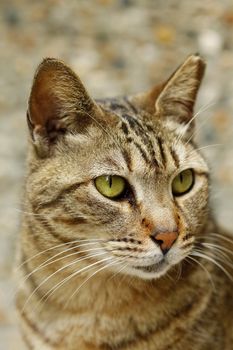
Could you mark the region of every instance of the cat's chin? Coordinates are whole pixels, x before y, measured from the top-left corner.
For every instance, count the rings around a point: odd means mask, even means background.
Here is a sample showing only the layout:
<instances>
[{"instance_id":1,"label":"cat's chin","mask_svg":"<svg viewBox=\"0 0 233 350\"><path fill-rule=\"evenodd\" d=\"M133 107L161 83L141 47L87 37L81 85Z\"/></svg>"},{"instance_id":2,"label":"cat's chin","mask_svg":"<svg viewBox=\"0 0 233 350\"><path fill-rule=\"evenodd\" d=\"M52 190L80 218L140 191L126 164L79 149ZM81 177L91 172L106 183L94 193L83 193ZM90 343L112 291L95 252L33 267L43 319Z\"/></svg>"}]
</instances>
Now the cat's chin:
<instances>
[{"instance_id":1,"label":"cat's chin","mask_svg":"<svg viewBox=\"0 0 233 350\"><path fill-rule=\"evenodd\" d=\"M169 265L165 260L161 261L161 262L146 266L138 266L128 267L125 271L127 274L132 275L136 277L139 277L143 279L157 279L164 275L171 267L170 263Z\"/></svg>"}]
</instances>

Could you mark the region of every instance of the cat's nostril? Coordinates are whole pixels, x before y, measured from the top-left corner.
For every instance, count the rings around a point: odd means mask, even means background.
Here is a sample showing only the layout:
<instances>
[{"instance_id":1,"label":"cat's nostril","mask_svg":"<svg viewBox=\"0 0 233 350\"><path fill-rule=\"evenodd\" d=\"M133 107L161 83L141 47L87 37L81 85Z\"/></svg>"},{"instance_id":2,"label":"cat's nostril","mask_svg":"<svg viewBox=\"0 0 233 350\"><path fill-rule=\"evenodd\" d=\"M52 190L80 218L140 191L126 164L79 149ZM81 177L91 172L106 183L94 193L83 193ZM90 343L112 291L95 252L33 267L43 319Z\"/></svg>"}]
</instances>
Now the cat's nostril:
<instances>
[{"instance_id":1,"label":"cat's nostril","mask_svg":"<svg viewBox=\"0 0 233 350\"><path fill-rule=\"evenodd\" d=\"M157 245L161 246L163 244L163 240L160 240L156 239L156 237L152 235L150 237L154 243L155 242Z\"/></svg>"},{"instance_id":2,"label":"cat's nostril","mask_svg":"<svg viewBox=\"0 0 233 350\"><path fill-rule=\"evenodd\" d=\"M150 238L158 245L159 245L164 255L168 252L171 247L176 240L178 236L178 234L175 230L175 232L160 232L154 235L151 235Z\"/></svg>"}]
</instances>

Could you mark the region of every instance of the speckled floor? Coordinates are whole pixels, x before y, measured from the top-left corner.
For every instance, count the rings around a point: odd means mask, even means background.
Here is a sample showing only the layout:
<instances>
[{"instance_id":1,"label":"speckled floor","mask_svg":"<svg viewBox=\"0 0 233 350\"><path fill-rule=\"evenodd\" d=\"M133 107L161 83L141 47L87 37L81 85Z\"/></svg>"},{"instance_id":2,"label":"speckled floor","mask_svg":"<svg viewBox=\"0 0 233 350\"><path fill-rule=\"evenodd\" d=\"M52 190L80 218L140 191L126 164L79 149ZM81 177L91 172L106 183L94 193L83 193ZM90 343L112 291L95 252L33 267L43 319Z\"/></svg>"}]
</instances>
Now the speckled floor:
<instances>
[{"instance_id":1,"label":"speckled floor","mask_svg":"<svg viewBox=\"0 0 233 350\"><path fill-rule=\"evenodd\" d=\"M0 84L1 88L0 101L0 350L22 349L15 324L15 317L12 300L13 289L12 272L20 214L20 200L23 182L27 135L25 113L29 91L34 70L42 58L47 56L58 57L66 61L77 71L94 97L111 96L139 91L151 86L171 73L174 68L190 53L197 51L204 55L208 63L206 78L200 93L197 108L207 107L198 117L197 137L201 140L203 146L219 144L204 150L208 157L213 173L212 197L216 214L220 223L232 229L233 192L233 0L191 1L182 0L152 1L148 2L124 0L73 1L51 0L40 1L20 0L0 0Z\"/></svg>"}]
</instances>

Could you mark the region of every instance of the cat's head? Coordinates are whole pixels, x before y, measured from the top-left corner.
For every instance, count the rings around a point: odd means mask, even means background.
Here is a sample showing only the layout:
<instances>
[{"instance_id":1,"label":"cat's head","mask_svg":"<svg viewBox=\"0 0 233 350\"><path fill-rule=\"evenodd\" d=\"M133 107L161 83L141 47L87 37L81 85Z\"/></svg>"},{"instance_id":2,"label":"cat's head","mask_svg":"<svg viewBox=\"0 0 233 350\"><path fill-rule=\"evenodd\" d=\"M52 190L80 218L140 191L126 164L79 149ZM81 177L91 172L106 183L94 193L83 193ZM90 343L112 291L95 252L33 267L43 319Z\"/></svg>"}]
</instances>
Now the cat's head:
<instances>
[{"instance_id":1,"label":"cat's head","mask_svg":"<svg viewBox=\"0 0 233 350\"><path fill-rule=\"evenodd\" d=\"M204 72L205 64L199 56L193 54L180 66L168 80L147 92L125 98L117 98L94 101L88 94L80 80L73 71L60 61L53 59L45 59L39 66L35 76L29 101L28 120L30 135L29 174L27 184L27 197L34 213L42 218L44 224L43 239L48 248L60 244L70 242L79 249L82 242L82 254L90 256L93 264L105 268L149 279L161 276L169 269L184 259L192 251L194 239L199 235L207 221L208 211L208 167L193 142L194 126L194 118L193 109L197 94Z\"/></svg>"}]
</instances>

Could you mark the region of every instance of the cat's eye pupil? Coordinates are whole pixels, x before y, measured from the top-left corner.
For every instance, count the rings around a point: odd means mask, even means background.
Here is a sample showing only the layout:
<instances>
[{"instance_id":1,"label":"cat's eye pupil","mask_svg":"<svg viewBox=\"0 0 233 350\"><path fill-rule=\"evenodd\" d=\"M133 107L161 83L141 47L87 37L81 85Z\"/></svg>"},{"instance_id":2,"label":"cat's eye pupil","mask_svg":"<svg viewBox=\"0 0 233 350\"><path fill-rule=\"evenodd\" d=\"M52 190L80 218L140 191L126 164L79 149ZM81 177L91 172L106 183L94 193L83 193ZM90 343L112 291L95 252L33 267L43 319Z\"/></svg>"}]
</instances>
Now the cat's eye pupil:
<instances>
[{"instance_id":1,"label":"cat's eye pupil","mask_svg":"<svg viewBox=\"0 0 233 350\"><path fill-rule=\"evenodd\" d=\"M111 189L112 185L112 176L111 175L109 176L108 177L109 186Z\"/></svg>"}]
</instances>

